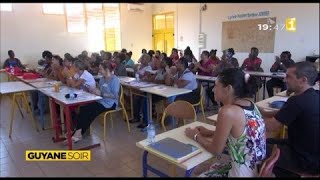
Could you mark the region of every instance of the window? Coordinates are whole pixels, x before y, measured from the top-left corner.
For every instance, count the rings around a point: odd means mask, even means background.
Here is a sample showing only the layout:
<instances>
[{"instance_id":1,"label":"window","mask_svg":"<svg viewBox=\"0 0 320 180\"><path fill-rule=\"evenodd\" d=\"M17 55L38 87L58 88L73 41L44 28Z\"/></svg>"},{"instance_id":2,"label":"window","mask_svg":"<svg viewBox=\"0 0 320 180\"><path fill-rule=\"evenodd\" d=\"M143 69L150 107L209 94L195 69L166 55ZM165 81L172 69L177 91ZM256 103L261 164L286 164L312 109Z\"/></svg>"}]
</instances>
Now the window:
<instances>
[{"instance_id":1,"label":"window","mask_svg":"<svg viewBox=\"0 0 320 180\"><path fill-rule=\"evenodd\" d=\"M116 51L121 49L121 40L120 21L120 16L119 3L106 3L104 4L105 22L105 36L106 50L109 51Z\"/></svg>"},{"instance_id":2,"label":"window","mask_svg":"<svg viewBox=\"0 0 320 180\"><path fill-rule=\"evenodd\" d=\"M105 44L104 43L104 21L103 4L101 3L87 3L86 6L87 23L87 27L89 46L89 50L93 52L99 51L103 49L104 49Z\"/></svg>"},{"instance_id":3,"label":"window","mask_svg":"<svg viewBox=\"0 0 320 180\"><path fill-rule=\"evenodd\" d=\"M62 15L64 14L64 4L62 3L44 3L43 6L43 13L46 14Z\"/></svg>"},{"instance_id":4,"label":"window","mask_svg":"<svg viewBox=\"0 0 320 180\"><path fill-rule=\"evenodd\" d=\"M12 12L12 3L0 3L0 10L3 11L7 11Z\"/></svg>"},{"instance_id":5,"label":"window","mask_svg":"<svg viewBox=\"0 0 320 180\"><path fill-rule=\"evenodd\" d=\"M84 5L81 3L73 3L71 4L66 4L66 12L67 24L67 28L68 32L74 33L85 32L86 32L86 24L84 12Z\"/></svg>"}]
</instances>

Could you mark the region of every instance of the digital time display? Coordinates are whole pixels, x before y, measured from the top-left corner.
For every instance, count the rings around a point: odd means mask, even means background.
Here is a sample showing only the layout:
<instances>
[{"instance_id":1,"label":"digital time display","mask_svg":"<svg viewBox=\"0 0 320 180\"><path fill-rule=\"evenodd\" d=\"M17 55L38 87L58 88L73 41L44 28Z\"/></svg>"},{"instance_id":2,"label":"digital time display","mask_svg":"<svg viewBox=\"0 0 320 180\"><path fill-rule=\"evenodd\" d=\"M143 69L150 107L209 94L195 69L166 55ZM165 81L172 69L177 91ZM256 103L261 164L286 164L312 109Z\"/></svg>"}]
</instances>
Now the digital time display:
<instances>
[{"instance_id":1,"label":"digital time display","mask_svg":"<svg viewBox=\"0 0 320 180\"><path fill-rule=\"evenodd\" d=\"M258 30L268 31L275 30L283 30L285 28L285 24L258 24Z\"/></svg>"},{"instance_id":2,"label":"digital time display","mask_svg":"<svg viewBox=\"0 0 320 180\"><path fill-rule=\"evenodd\" d=\"M285 29L287 31L292 32L296 32L296 18L287 18L285 24L270 24L264 23L266 24L258 24L257 27L258 25L258 30L264 31L281 30L281 31Z\"/></svg>"}]
</instances>

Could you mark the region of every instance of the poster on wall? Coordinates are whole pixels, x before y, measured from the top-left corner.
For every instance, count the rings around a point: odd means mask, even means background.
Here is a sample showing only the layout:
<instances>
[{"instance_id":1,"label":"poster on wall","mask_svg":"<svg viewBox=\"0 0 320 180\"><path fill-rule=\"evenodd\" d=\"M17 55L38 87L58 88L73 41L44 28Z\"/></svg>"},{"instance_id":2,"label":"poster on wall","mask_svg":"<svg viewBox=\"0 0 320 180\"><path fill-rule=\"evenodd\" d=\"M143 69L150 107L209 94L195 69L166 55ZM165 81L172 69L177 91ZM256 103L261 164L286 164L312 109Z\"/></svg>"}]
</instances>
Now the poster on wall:
<instances>
[{"instance_id":1,"label":"poster on wall","mask_svg":"<svg viewBox=\"0 0 320 180\"><path fill-rule=\"evenodd\" d=\"M222 49L234 48L235 52L247 52L253 47L257 47L261 53L273 53L274 51L275 33L278 28L276 22L276 17L269 17L267 18L252 19L244 20L239 20L223 22L222 25Z\"/></svg>"}]
</instances>

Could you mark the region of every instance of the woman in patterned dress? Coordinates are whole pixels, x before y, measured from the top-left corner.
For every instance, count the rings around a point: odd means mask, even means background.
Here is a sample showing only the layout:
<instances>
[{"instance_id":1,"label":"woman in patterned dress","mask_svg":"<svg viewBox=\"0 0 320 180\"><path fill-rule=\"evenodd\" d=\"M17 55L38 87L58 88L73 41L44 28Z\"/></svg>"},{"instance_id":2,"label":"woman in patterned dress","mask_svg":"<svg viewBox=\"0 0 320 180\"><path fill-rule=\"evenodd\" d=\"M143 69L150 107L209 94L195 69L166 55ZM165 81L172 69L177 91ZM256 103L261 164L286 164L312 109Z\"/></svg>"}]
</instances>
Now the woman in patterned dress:
<instances>
[{"instance_id":1,"label":"woman in patterned dress","mask_svg":"<svg viewBox=\"0 0 320 180\"><path fill-rule=\"evenodd\" d=\"M200 175L202 177L223 177L227 176L232 177L253 177L258 176L258 170L257 166L265 159L266 153L266 131L264 121L259 111L253 102L247 99L253 91L250 85L250 76L238 69L233 68L225 70L219 75L213 90L215 94L215 100L224 104L224 105L219 112L215 131L212 131L200 126L193 129L187 128L185 131L186 136L196 141L208 151L217 157L220 157L226 146L227 147L230 157L223 161L219 158L217 158L217 162L211 165L209 169ZM212 136L211 140L207 139Z\"/></svg>"}]
</instances>

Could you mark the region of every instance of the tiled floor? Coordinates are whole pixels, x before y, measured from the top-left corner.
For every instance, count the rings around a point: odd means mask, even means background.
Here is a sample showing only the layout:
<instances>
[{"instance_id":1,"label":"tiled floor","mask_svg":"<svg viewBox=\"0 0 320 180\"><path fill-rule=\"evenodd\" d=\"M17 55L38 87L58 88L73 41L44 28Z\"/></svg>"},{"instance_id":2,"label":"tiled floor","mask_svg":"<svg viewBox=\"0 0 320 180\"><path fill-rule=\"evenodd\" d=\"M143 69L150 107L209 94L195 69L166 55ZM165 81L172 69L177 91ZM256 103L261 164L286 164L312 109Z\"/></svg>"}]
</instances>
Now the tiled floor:
<instances>
[{"instance_id":1,"label":"tiled floor","mask_svg":"<svg viewBox=\"0 0 320 180\"><path fill-rule=\"evenodd\" d=\"M126 124L119 115L114 118L114 128L110 128L110 122L107 126L107 133L106 142L103 142L103 129L100 122L99 117L93 122L93 130L92 135L87 137L81 142L74 145L74 149L89 145L95 142L100 142L101 146L91 150L92 157L90 162L29 162L25 161L25 150L38 150L67 149L63 143L53 143L51 139L55 133L52 129L36 132L31 123L25 111L23 111L25 119L22 118L17 109L13 126L12 138L8 138L8 132L10 112L9 100L7 96L2 96L0 106L0 176L3 177L82 177L142 177L142 150L136 147L136 142L145 139L146 135L136 128L137 124L131 124L131 133L128 132ZM149 156L149 162L154 166L166 173L170 174L171 165L165 161L153 156ZM177 176L184 176L183 169L177 168ZM217 111L208 111L205 116L213 115ZM153 177L158 177L149 171L148 176ZM202 119L201 113L198 113L198 120ZM157 133L162 132L159 128Z\"/></svg>"}]
</instances>

